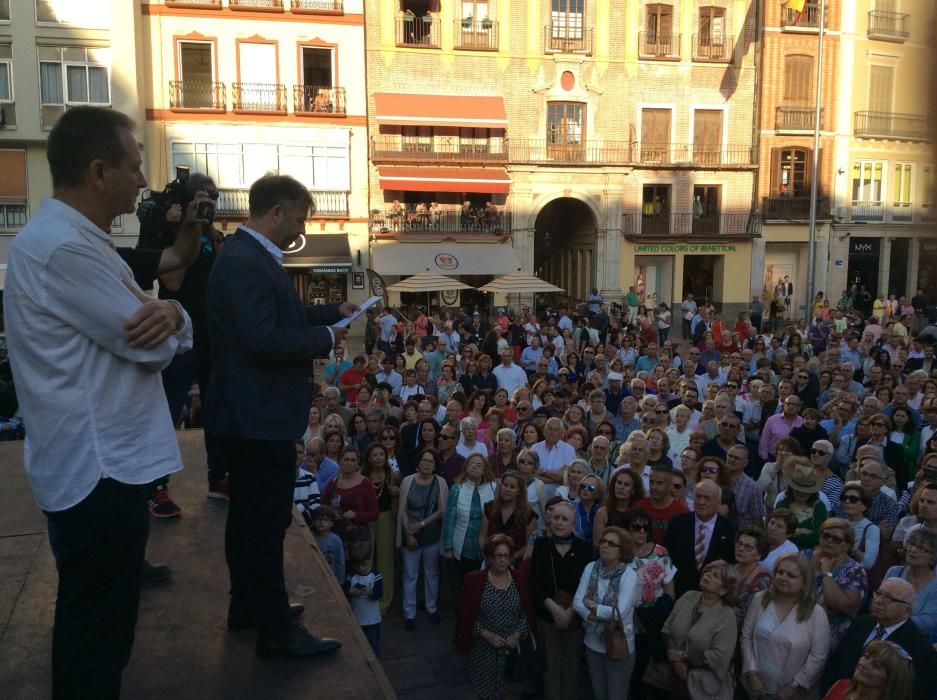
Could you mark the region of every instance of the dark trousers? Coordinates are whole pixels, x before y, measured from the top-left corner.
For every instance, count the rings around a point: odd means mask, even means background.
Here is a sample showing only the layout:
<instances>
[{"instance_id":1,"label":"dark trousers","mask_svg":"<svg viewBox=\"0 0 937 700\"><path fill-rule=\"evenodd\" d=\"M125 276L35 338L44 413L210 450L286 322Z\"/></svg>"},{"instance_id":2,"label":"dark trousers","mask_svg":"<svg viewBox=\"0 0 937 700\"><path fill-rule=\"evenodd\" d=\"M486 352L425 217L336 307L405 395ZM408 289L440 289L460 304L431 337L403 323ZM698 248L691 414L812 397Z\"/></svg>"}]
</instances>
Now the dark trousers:
<instances>
[{"instance_id":1,"label":"dark trousers","mask_svg":"<svg viewBox=\"0 0 937 700\"><path fill-rule=\"evenodd\" d=\"M290 618L283 569L283 544L286 528L290 525L296 471L293 441L269 441L232 438L221 438L222 446L229 471L229 502L225 536L225 550L231 585L230 610L249 614L257 623L260 636L275 636L288 626Z\"/></svg>"},{"instance_id":2,"label":"dark trousers","mask_svg":"<svg viewBox=\"0 0 937 700\"><path fill-rule=\"evenodd\" d=\"M369 625L362 625L361 628L371 647L376 657L380 658L381 622Z\"/></svg>"},{"instance_id":3,"label":"dark trousers","mask_svg":"<svg viewBox=\"0 0 937 700\"><path fill-rule=\"evenodd\" d=\"M682 338L685 340L691 340L690 330L691 324L691 320L682 319Z\"/></svg>"},{"instance_id":4,"label":"dark trousers","mask_svg":"<svg viewBox=\"0 0 937 700\"><path fill-rule=\"evenodd\" d=\"M102 479L84 500L64 511L46 512L50 545L55 558L59 577L53 633L52 654L53 699L93 698L98 699L119 699L122 672L130 658L138 612L142 566L147 539L149 522L146 507L147 487L123 484L111 479Z\"/></svg>"}]
</instances>

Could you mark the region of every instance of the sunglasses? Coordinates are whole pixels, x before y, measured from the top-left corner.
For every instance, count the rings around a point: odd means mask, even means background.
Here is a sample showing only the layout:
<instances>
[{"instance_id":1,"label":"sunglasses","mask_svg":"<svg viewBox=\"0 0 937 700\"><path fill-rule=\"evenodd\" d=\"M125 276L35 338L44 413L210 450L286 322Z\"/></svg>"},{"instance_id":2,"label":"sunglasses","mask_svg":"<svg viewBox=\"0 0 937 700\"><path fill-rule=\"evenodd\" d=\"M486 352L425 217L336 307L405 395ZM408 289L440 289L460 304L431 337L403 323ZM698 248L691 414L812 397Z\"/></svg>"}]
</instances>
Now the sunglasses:
<instances>
[{"instance_id":1,"label":"sunglasses","mask_svg":"<svg viewBox=\"0 0 937 700\"><path fill-rule=\"evenodd\" d=\"M725 387L731 389L735 389L739 388L739 385L735 383L727 383Z\"/></svg>"},{"instance_id":2,"label":"sunglasses","mask_svg":"<svg viewBox=\"0 0 937 700\"><path fill-rule=\"evenodd\" d=\"M702 469L703 472L709 474L718 474L719 470L719 466L704 466Z\"/></svg>"},{"instance_id":3,"label":"sunglasses","mask_svg":"<svg viewBox=\"0 0 937 700\"><path fill-rule=\"evenodd\" d=\"M665 415L669 412L668 411L667 409L664 409L660 410L655 410L655 413L659 415Z\"/></svg>"},{"instance_id":4,"label":"sunglasses","mask_svg":"<svg viewBox=\"0 0 937 700\"><path fill-rule=\"evenodd\" d=\"M535 464L535 461L531 459L518 459L517 462L519 464Z\"/></svg>"},{"instance_id":5,"label":"sunglasses","mask_svg":"<svg viewBox=\"0 0 937 700\"><path fill-rule=\"evenodd\" d=\"M856 503L861 502L862 499L858 496L854 495L846 495L841 497L841 502L848 503Z\"/></svg>"},{"instance_id":6,"label":"sunglasses","mask_svg":"<svg viewBox=\"0 0 937 700\"><path fill-rule=\"evenodd\" d=\"M839 545L845 543L846 539L843 537L831 534L827 532L820 532L820 539Z\"/></svg>"},{"instance_id":7,"label":"sunglasses","mask_svg":"<svg viewBox=\"0 0 937 700\"><path fill-rule=\"evenodd\" d=\"M597 485L593 484L590 484L592 483L580 486L580 490L584 490L595 493L597 489Z\"/></svg>"},{"instance_id":8,"label":"sunglasses","mask_svg":"<svg viewBox=\"0 0 937 700\"><path fill-rule=\"evenodd\" d=\"M823 450L813 449L811 449L810 452L811 455L823 456L827 456L831 453L829 453Z\"/></svg>"},{"instance_id":9,"label":"sunglasses","mask_svg":"<svg viewBox=\"0 0 937 700\"><path fill-rule=\"evenodd\" d=\"M632 531L642 531L646 532L650 530L650 525L647 523L632 523L628 528Z\"/></svg>"},{"instance_id":10,"label":"sunglasses","mask_svg":"<svg viewBox=\"0 0 937 700\"><path fill-rule=\"evenodd\" d=\"M605 545L617 548L620 548L620 544L607 538L602 538L599 543L601 545Z\"/></svg>"}]
</instances>

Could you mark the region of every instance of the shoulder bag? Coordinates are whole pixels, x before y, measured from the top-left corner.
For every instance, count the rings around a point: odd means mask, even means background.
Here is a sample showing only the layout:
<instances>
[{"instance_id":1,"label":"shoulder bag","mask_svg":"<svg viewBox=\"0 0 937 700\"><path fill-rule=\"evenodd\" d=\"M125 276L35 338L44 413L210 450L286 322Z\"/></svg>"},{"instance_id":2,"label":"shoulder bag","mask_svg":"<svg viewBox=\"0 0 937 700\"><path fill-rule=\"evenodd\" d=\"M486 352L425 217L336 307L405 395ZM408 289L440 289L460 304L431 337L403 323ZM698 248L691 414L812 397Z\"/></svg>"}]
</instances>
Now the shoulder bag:
<instances>
[{"instance_id":1,"label":"shoulder bag","mask_svg":"<svg viewBox=\"0 0 937 700\"><path fill-rule=\"evenodd\" d=\"M621 618L617 606L613 610L613 616L612 620L608 625L605 639L606 651L606 655L609 660L621 661L626 660L630 657L630 653Z\"/></svg>"}]
</instances>

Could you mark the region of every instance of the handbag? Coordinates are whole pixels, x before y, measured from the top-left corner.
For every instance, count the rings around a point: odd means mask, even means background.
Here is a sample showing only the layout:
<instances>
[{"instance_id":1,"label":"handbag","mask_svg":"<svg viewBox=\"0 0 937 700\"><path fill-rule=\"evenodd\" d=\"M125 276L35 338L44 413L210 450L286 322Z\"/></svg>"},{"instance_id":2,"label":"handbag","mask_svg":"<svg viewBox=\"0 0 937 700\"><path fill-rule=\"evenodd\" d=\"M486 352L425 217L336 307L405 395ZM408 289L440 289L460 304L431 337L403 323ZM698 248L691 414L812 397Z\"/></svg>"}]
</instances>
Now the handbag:
<instances>
[{"instance_id":1,"label":"handbag","mask_svg":"<svg viewBox=\"0 0 937 700\"><path fill-rule=\"evenodd\" d=\"M555 565L553 557L554 553L554 547L551 540L550 547L551 545L550 558L554 592L553 599L560 607L567 609L573 604L573 596L571 593L557 589L555 570ZM573 618L566 629L578 629L583 622L577 613Z\"/></svg>"},{"instance_id":2,"label":"handbag","mask_svg":"<svg viewBox=\"0 0 937 700\"><path fill-rule=\"evenodd\" d=\"M612 620L608 625L605 639L606 653L606 657L610 660L620 661L626 660L630 657L630 653L621 618L617 607L613 609L613 616Z\"/></svg>"},{"instance_id":3,"label":"handbag","mask_svg":"<svg viewBox=\"0 0 937 700\"><path fill-rule=\"evenodd\" d=\"M545 672L545 663L543 654L530 634L521 639L516 647L511 649L507 655L504 672L504 681L511 684L523 684L535 680Z\"/></svg>"},{"instance_id":4,"label":"handbag","mask_svg":"<svg viewBox=\"0 0 937 700\"><path fill-rule=\"evenodd\" d=\"M687 687L690 697L694 700L733 700L734 694L734 685L731 674L727 674L724 682L713 670L702 668L694 668L689 671L687 681Z\"/></svg>"}]
</instances>

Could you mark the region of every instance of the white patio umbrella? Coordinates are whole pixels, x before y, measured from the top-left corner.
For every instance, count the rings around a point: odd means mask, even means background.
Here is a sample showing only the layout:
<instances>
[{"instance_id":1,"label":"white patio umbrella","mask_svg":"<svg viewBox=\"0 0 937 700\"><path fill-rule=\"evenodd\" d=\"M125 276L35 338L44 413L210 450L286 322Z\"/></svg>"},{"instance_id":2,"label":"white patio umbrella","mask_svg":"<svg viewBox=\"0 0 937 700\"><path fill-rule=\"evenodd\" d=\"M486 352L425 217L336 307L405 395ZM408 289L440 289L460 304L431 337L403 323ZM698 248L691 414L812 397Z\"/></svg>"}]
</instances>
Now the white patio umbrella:
<instances>
[{"instance_id":1,"label":"white patio umbrella","mask_svg":"<svg viewBox=\"0 0 937 700\"><path fill-rule=\"evenodd\" d=\"M557 292L564 292L565 290L547 282L533 275L522 273L513 273L496 278L491 282L479 288L482 292L495 292L509 294L513 294Z\"/></svg>"},{"instance_id":2,"label":"white patio umbrella","mask_svg":"<svg viewBox=\"0 0 937 700\"><path fill-rule=\"evenodd\" d=\"M413 276L389 286L387 291L408 292L425 292L427 296L427 310L431 308L430 296L432 292L470 289L474 288L456 279L435 273L422 273Z\"/></svg>"}]
</instances>

